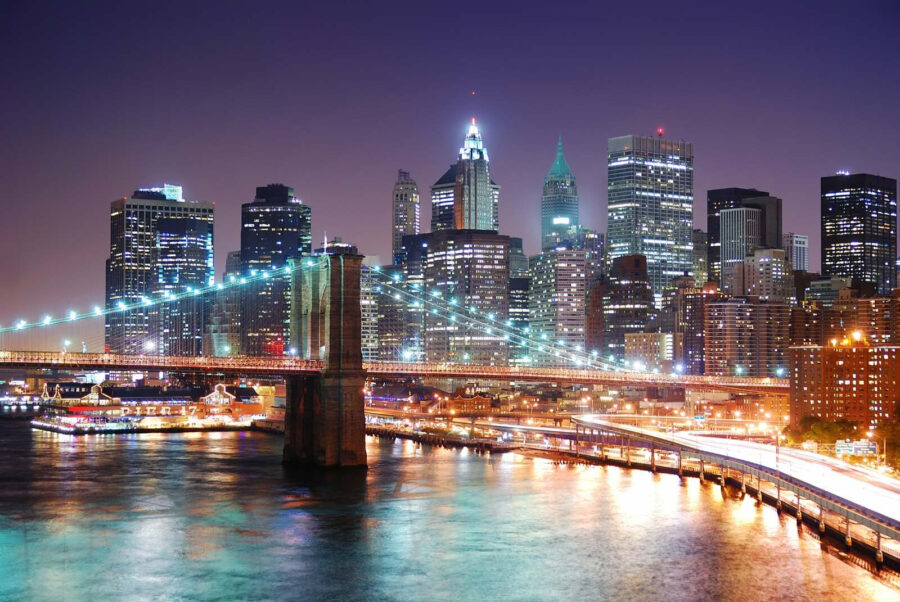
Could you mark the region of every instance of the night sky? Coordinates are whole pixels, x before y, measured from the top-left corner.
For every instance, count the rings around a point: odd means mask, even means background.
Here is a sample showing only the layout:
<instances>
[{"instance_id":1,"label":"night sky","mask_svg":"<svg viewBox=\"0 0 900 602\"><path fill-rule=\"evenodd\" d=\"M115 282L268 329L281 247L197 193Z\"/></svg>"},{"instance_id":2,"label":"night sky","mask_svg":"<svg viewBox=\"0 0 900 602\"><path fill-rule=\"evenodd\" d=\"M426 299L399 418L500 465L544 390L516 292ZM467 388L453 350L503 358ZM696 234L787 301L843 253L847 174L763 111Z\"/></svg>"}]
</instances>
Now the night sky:
<instances>
[{"instance_id":1,"label":"night sky","mask_svg":"<svg viewBox=\"0 0 900 602\"><path fill-rule=\"evenodd\" d=\"M811 235L811 268L818 269L819 177L844 169L900 177L900 10L895 2L806 2L803 8L780 2L500 3L474 2L347 3L177 2L51 3L8 0L0 4L0 200L0 323L102 303L109 241L109 203L138 187L169 183L182 184L189 199L216 201L216 274L220 277L227 251L239 248L240 204L251 200L256 186L278 181L290 185L313 210L314 243L338 235L388 262L390 251L390 196L398 167L412 171L423 195L423 230L430 226L429 187L454 161L471 115L479 118L494 178L501 186L501 232L524 237L528 253L538 250L540 185L553 159L557 134L562 134L568 160L578 180L584 225L605 230L606 138L628 134L651 134L664 125L668 136L695 143L695 221L705 228L705 192L709 187L758 187L784 198L785 230Z\"/></svg>"}]
</instances>

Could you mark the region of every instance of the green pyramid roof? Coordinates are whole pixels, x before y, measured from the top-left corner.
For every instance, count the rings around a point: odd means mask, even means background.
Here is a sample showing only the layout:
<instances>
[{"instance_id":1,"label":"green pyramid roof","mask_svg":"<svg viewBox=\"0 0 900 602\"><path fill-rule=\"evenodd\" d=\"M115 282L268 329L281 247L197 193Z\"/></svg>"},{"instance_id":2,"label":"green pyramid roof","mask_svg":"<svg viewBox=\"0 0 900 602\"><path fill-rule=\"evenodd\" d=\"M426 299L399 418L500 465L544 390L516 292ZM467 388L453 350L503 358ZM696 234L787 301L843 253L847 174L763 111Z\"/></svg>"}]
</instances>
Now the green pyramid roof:
<instances>
[{"instance_id":1,"label":"green pyramid roof","mask_svg":"<svg viewBox=\"0 0 900 602\"><path fill-rule=\"evenodd\" d=\"M564 157L562 140L560 135L558 142L556 156L548 175L548 179L562 179L567 176L574 177Z\"/></svg>"}]
</instances>

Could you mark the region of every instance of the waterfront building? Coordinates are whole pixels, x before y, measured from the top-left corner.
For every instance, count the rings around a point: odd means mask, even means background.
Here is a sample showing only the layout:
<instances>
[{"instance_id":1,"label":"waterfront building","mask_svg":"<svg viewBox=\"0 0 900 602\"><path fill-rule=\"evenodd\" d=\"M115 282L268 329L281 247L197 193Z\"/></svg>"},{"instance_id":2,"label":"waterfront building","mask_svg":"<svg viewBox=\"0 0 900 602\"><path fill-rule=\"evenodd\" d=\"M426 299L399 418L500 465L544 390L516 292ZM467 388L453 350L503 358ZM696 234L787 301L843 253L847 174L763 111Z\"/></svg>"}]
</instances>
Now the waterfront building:
<instances>
[{"instance_id":1,"label":"waterfront building","mask_svg":"<svg viewBox=\"0 0 900 602\"><path fill-rule=\"evenodd\" d=\"M790 418L792 425L797 426L804 416L813 416L829 421L844 420L855 422L863 428L894 422L900 397L900 346L871 344L860 331L851 331L839 337L833 337L823 345L794 346L790 348Z\"/></svg>"},{"instance_id":2,"label":"waterfront building","mask_svg":"<svg viewBox=\"0 0 900 602\"><path fill-rule=\"evenodd\" d=\"M576 228L580 225L579 214L579 199L575 178L564 156L561 136L558 141L556 156L552 165L545 179L541 199L541 243L544 250L555 248L557 244L558 236L572 228Z\"/></svg>"},{"instance_id":3,"label":"waterfront building","mask_svg":"<svg viewBox=\"0 0 900 602\"><path fill-rule=\"evenodd\" d=\"M560 248L546 251L530 258L531 288L529 299L529 317L532 336L541 339L546 339L567 349L583 350L585 345L586 293L586 251ZM543 354L535 361L554 364L562 362L551 355Z\"/></svg>"},{"instance_id":4,"label":"waterfront building","mask_svg":"<svg viewBox=\"0 0 900 602\"><path fill-rule=\"evenodd\" d=\"M705 316L705 375L717 376L779 377L786 376L786 351L789 344L790 326L790 307L786 304L761 301L755 298L740 297L707 304Z\"/></svg>"},{"instance_id":5,"label":"waterfront building","mask_svg":"<svg viewBox=\"0 0 900 602\"><path fill-rule=\"evenodd\" d=\"M897 233L897 181L893 179L864 173L854 174L841 172L834 176L822 177L821 182L821 259L823 275L856 279L874 284L880 294L888 295L896 285Z\"/></svg>"},{"instance_id":6,"label":"waterfront building","mask_svg":"<svg viewBox=\"0 0 900 602\"><path fill-rule=\"evenodd\" d=\"M491 179L488 152L484 146L481 134L473 118L457 160L431 188L432 211L431 230L435 232L451 229L462 229L499 231L499 195L500 187Z\"/></svg>"},{"instance_id":7,"label":"waterfront building","mask_svg":"<svg viewBox=\"0 0 900 602\"><path fill-rule=\"evenodd\" d=\"M782 247L785 251L790 262L794 270L799 270L805 272L809 270L808 254L809 250L809 236L789 232L784 234L782 238Z\"/></svg>"},{"instance_id":8,"label":"waterfront building","mask_svg":"<svg viewBox=\"0 0 900 602\"><path fill-rule=\"evenodd\" d=\"M468 363L486 365L506 365L508 361L508 344L502 334L493 330L492 323L503 324L508 318L509 282L509 237L482 230L444 230L424 235L426 254L424 270L424 290L425 362ZM459 312L452 313L438 307L432 307L428 301L432 296L459 308ZM481 324L477 327L469 323L469 316Z\"/></svg>"},{"instance_id":9,"label":"waterfront building","mask_svg":"<svg viewBox=\"0 0 900 602\"><path fill-rule=\"evenodd\" d=\"M181 186L166 185L136 190L130 198L123 198L111 203L110 214L110 255L106 262L105 321L105 349L111 353L138 354L155 351L158 339L151 331L151 306L146 302L158 287L159 272L154 262L158 234L157 221L164 219L184 220L193 219L208 224L209 248L203 267L208 270L201 280L205 284L212 275L212 238L214 207L213 203L184 201ZM178 272L178 261L169 266L167 273ZM193 257L184 261L194 262Z\"/></svg>"},{"instance_id":10,"label":"waterfront building","mask_svg":"<svg viewBox=\"0 0 900 602\"><path fill-rule=\"evenodd\" d=\"M242 205L241 253L241 272L245 275L287 266L289 259L296 259L311 252L311 209L295 196L293 189L282 184L272 184L256 188L254 201ZM289 352L290 320L290 274L280 272L269 278L253 282L242 290L241 307L241 353L250 356L280 356Z\"/></svg>"},{"instance_id":11,"label":"waterfront building","mask_svg":"<svg viewBox=\"0 0 900 602\"><path fill-rule=\"evenodd\" d=\"M608 251L610 259L639 254L646 257L647 269L656 307L660 307L663 290L672 278L691 272L693 268L692 238L693 206L693 148L691 143L644 136L626 136L608 139Z\"/></svg>"},{"instance_id":12,"label":"waterfront building","mask_svg":"<svg viewBox=\"0 0 900 602\"><path fill-rule=\"evenodd\" d=\"M694 229L692 234L693 254L693 275L695 282L698 287L702 287L707 282L709 278L708 257L709 253L707 233L700 229Z\"/></svg>"},{"instance_id":13,"label":"waterfront building","mask_svg":"<svg viewBox=\"0 0 900 602\"><path fill-rule=\"evenodd\" d=\"M401 263L402 251L402 242L403 236L420 234L420 198L417 184L408 171L398 170L398 177L393 189L392 206L392 254L394 263Z\"/></svg>"},{"instance_id":14,"label":"waterfront building","mask_svg":"<svg viewBox=\"0 0 900 602\"><path fill-rule=\"evenodd\" d=\"M759 228L760 246L771 248L779 248L782 242L781 213L781 199L772 196L767 192L751 188L747 189L732 187L708 190L707 197L708 279L722 284L722 271L721 254L722 236L720 230L721 210L747 206L761 211L761 222Z\"/></svg>"}]
</instances>

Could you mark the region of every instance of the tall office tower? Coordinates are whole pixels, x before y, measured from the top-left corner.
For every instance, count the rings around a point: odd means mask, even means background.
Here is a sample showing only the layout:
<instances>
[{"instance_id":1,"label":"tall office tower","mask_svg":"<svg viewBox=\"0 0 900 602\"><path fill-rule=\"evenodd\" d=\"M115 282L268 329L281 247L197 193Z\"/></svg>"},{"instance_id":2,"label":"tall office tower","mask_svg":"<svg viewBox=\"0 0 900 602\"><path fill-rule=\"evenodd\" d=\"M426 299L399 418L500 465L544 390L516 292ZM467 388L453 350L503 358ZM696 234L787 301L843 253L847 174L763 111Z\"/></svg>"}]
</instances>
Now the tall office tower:
<instances>
[{"instance_id":1,"label":"tall office tower","mask_svg":"<svg viewBox=\"0 0 900 602\"><path fill-rule=\"evenodd\" d=\"M692 234L693 250L693 271L695 283L698 287L702 287L709 279L708 258L709 250L707 233L699 229L694 229Z\"/></svg>"},{"instance_id":2,"label":"tall office tower","mask_svg":"<svg viewBox=\"0 0 900 602\"><path fill-rule=\"evenodd\" d=\"M608 251L610 259L637 254L646 256L648 273L656 306L660 306L663 290L672 278L691 272L693 268L692 244L693 196L693 149L691 143L641 136L624 136L608 140L608 228L607 233Z\"/></svg>"},{"instance_id":3,"label":"tall office tower","mask_svg":"<svg viewBox=\"0 0 900 602\"><path fill-rule=\"evenodd\" d=\"M813 416L829 421L846 420L858 423L862 427L890 423L896 420L900 395L900 346L870 344L861 332L850 332L825 344L790 347L790 407L789 414L792 425L797 426L803 417Z\"/></svg>"},{"instance_id":4,"label":"tall office tower","mask_svg":"<svg viewBox=\"0 0 900 602\"><path fill-rule=\"evenodd\" d=\"M474 230L446 230L424 235L427 239L427 255L424 273L426 306L425 310L425 362L469 363L484 365L506 365L508 361L508 344L499 332L486 332L491 322L503 323L508 317L509 281L509 237L490 232ZM444 300L445 304L431 308L431 297ZM450 312L445 308L447 303L460 308L459 312ZM473 324L471 320L481 321L481 326Z\"/></svg>"},{"instance_id":5,"label":"tall office tower","mask_svg":"<svg viewBox=\"0 0 900 602\"><path fill-rule=\"evenodd\" d=\"M681 335L682 346L681 351L683 355L677 360L686 374L701 375L705 374L705 323L706 311L709 304L726 300L728 295L719 291L714 282L708 282L703 287L692 289L679 289L675 299L675 332Z\"/></svg>"},{"instance_id":6,"label":"tall office tower","mask_svg":"<svg viewBox=\"0 0 900 602\"><path fill-rule=\"evenodd\" d=\"M294 189L278 183L256 188L256 195L254 201L242 205L241 254L242 273L251 274L285 266L289 260L311 252L311 209L294 195ZM243 291L241 302L241 353L250 356L280 356L289 351L290 321L290 275L281 272L272 277L254 282Z\"/></svg>"},{"instance_id":7,"label":"tall office tower","mask_svg":"<svg viewBox=\"0 0 900 602\"><path fill-rule=\"evenodd\" d=\"M721 237L720 258L721 275L720 282L724 291L735 295L735 270L753 250L762 246L763 218L763 213L760 209L748 207L736 207L720 210L720 233Z\"/></svg>"},{"instance_id":8,"label":"tall office tower","mask_svg":"<svg viewBox=\"0 0 900 602\"><path fill-rule=\"evenodd\" d=\"M517 237L510 237L510 253L509 257L510 269L510 278L524 277L528 277L529 267L528 257L524 253L522 239Z\"/></svg>"},{"instance_id":9,"label":"tall office tower","mask_svg":"<svg viewBox=\"0 0 900 602\"><path fill-rule=\"evenodd\" d=\"M897 218L897 180L869 174L851 174L842 172L837 175L821 178L821 234L822 238L821 257L823 275L854 278L874 284L880 294L888 295L896 285L895 262L897 258L896 232Z\"/></svg>"},{"instance_id":10,"label":"tall office tower","mask_svg":"<svg viewBox=\"0 0 900 602\"><path fill-rule=\"evenodd\" d=\"M556 157L545 179L541 199L541 243L544 250L551 249L556 246L554 234L564 233L573 227L579 226L579 200L575 178L568 165L564 156L561 136L558 141Z\"/></svg>"},{"instance_id":11,"label":"tall office tower","mask_svg":"<svg viewBox=\"0 0 900 602\"><path fill-rule=\"evenodd\" d=\"M783 249L756 249L741 263L736 265L733 294L739 296L755 296L763 300L781 303L792 303L796 301L793 280L793 272L790 264Z\"/></svg>"},{"instance_id":12,"label":"tall office tower","mask_svg":"<svg viewBox=\"0 0 900 602\"><path fill-rule=\"evenodd\" d=\"M157 220L155 242L152 254L152 261L155 274L152 290L153 297L166 298L181 295L212 285L214 281L213 256L213 232L212 223L198 218L162 218ZM203 335L206 318L211 300L208 296L191 295L177 301L155 304L150 307L151 334L157 338L156 352L163 355L197 356L203 354Z\"/></svg>"},{"instance_id":13,"label":"tall office tower","mask_svg":"<svg viewBox=\"0 0 900 602\"><path fill-rule=\"evenodd\" d=\"M531 364L533 359L531 353L529 344L527 340L530 335L529 320L529 302L531 279L527 277L511 277L509 281L509 324L514 331L522 336L518 339L512 339L509 344L509 357L510 365Z\"/></svg>"},{"instance_id":14,"label":"tall office tower","mask_svg":"<svg viewBox=\"0 0 900 602\"><path fill-rule=\"evenodd\" d=\"M398 170L398 177L393 190L393 212L392 246L393 260L395 264L401 263L402 251L402 236L420 234L420 200L418 187L416 181L412 179L408 171Z\"/></svg>"},{"instance_id":15,"label":"tall office tower","mask_svg":"<svg viewBox=\"0 0 900 602\"><path fill-rule=\"evenodd\" d=\"M647 259L640 255L631 255L616 258L612 261L608 278L593 292L600 295L600 310L602 314L602 341L598 351L604 356L620 359L624 357L626 333L644 332L653 319L655 312L652 290L648 275ZM596 304L589 302L593 307L591 311L596 311ZM592 345L591 350L597 348Z\"/></svg>"},{"instance_id":16,"label":"tall office tower","mask_svg":"<svg viewBox=\"0 0 900 602\"><path fill-rule=\"evenodd\" d=\"M158 341L150 335L150 308L142 298L150 298L156 286L154 279L158 277L153 258L156 242L158 220L167 218L184 219L194 218L208 223L211 231L214 217L214 205L210 203L184 201L181 187L166 185L158 188L136 190L131 198L123 198L111 203L110 216L110 255L106 262L106 293L105 344L107 350L113 353L138 354L154 349Z\"/></svg>"},{"instance_id":17,"label":"tall office tower","mask_svg":"<svg viewBox=\"0 0 900 602\"><path fill-rule=\"evenodd\" d=\"M543 241L549 246L545 249L560 249L581 250L587 252L587 262L586 267L589 278L597 278L605 275L607 271L607 263L606 242L604 234L577 225L564 230L558 229L551 232Z\"/></svg>"},{"instance_id":18,"label":"tall office tower","mask_svg":"<svg viewBox=\"0 0 900 602\"><path fill-rule=\"evenodd\" d=\"M459 154L458 159L432 187L431 191L432 207L432 218L431 227L433 232L450 229L499 230L499 186L490 178L489 158L480 133L473 119Z\"/></svg>"},{"instance_id":19,"label":"tall office tower","mask_svg":"<svg viewBox=\"0 0 900 602\"><path fill-rule=\"evenodd\" d=\"M565 349L583 350L585 343L586 295L586 252L578 250L554 249L534 256L530 259L531 289L529 299L530 329L533 337L549 340L553 344L562 343ZM568 363L550 354L533 354L535 361L544 364Z\"/></svg>"},{"instance_id":20,"label":"tall office tower","mask_svg":"<svg viewBox=\"0 0 900 602\"><path fill-rule=\"evenodd\" d=\"M787 375L786 363L790 332L790 307L786 304L766 302L751 298L732 298L727 300L707 304L705 318L705 374L715 376L782 377Z\"/></svg>"},{"instance_id":21,"label":"tall office tower","mask_svg":"<svg viewBox=\"0 0 900 602\"><path fill-rule=\"evenodd\" d=\"M206 321L203 348L204 355L219 357L225 357L237 355L240 351L240 305L241 291L239 287L229 286L223 289L214 291ZM222 278L224 282L231 282L239 277L241 273L240 250L228 252L225 269Z\"/></svg>"},{"instance_id":22,"label":"tall office tower","mask_svg":"<svg viewBox=\"0 0 900 602\"><path fill-rule=\"evenodd\" d=\"M783 233L782 242L782 247L786 252L788 261L791 263L793 270L807 272L809 269L808 257L809 245L809 236L792 233Z\"/></svg>"},{"instance_id":23,"label":"tall office tower","mask_svg":"<svg viewBox=\"0 0 900 602\"><path fill-rule=\"evenodd\" d=\"M752 189L737 188L714 189L707 192L707 213L708 265L709 279L721 284L721 270L720 251L721 247L720 224L720 212L724 209L740 207L749 207L758 209L762 212L761 239L760 245L769 248L780 248L782 243L781 210L782 202L780 198L771 196L768 192Z\"/></svg>"},{"instance_id":24,"label":"tall office tower","mask_svg":"<svg viewBox=\"0 0 900 602\"><path fill-rule=\"evenodd\" d=\"M378 361L380 352L379 337L379 316L378 299L380 295L376 290L377 280L370 266L363 266L360 277L361 335L361 350L363 361L370 362Z\"/></svg>"}]
</instances>

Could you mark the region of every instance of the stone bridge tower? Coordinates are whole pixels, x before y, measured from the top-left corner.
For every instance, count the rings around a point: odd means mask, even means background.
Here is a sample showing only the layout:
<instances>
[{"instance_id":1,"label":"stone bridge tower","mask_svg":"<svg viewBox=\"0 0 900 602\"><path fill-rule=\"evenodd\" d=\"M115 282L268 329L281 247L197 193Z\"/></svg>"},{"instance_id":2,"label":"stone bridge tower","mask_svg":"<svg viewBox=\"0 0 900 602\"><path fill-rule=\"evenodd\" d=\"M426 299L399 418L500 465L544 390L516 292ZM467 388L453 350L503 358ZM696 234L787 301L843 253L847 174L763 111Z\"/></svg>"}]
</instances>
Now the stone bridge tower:
<instances>
[{"instance_id":1,"label":"stone bridge tower","mask_svg":"<svg viewBox=\"0 0 900 602\"><path fill-rule=\"evenodd\" d=\"M319 374L286 378L286 402L284 460L286 464L302 464L323 467L366 467L364 400L363 392L365 377L362 365L361 342L360 274L363 256L357 255L323 255L292 260L291 307L291 342L296 346L299 357L324 361L324 370Z\"/></svg>"}]
</instances>

